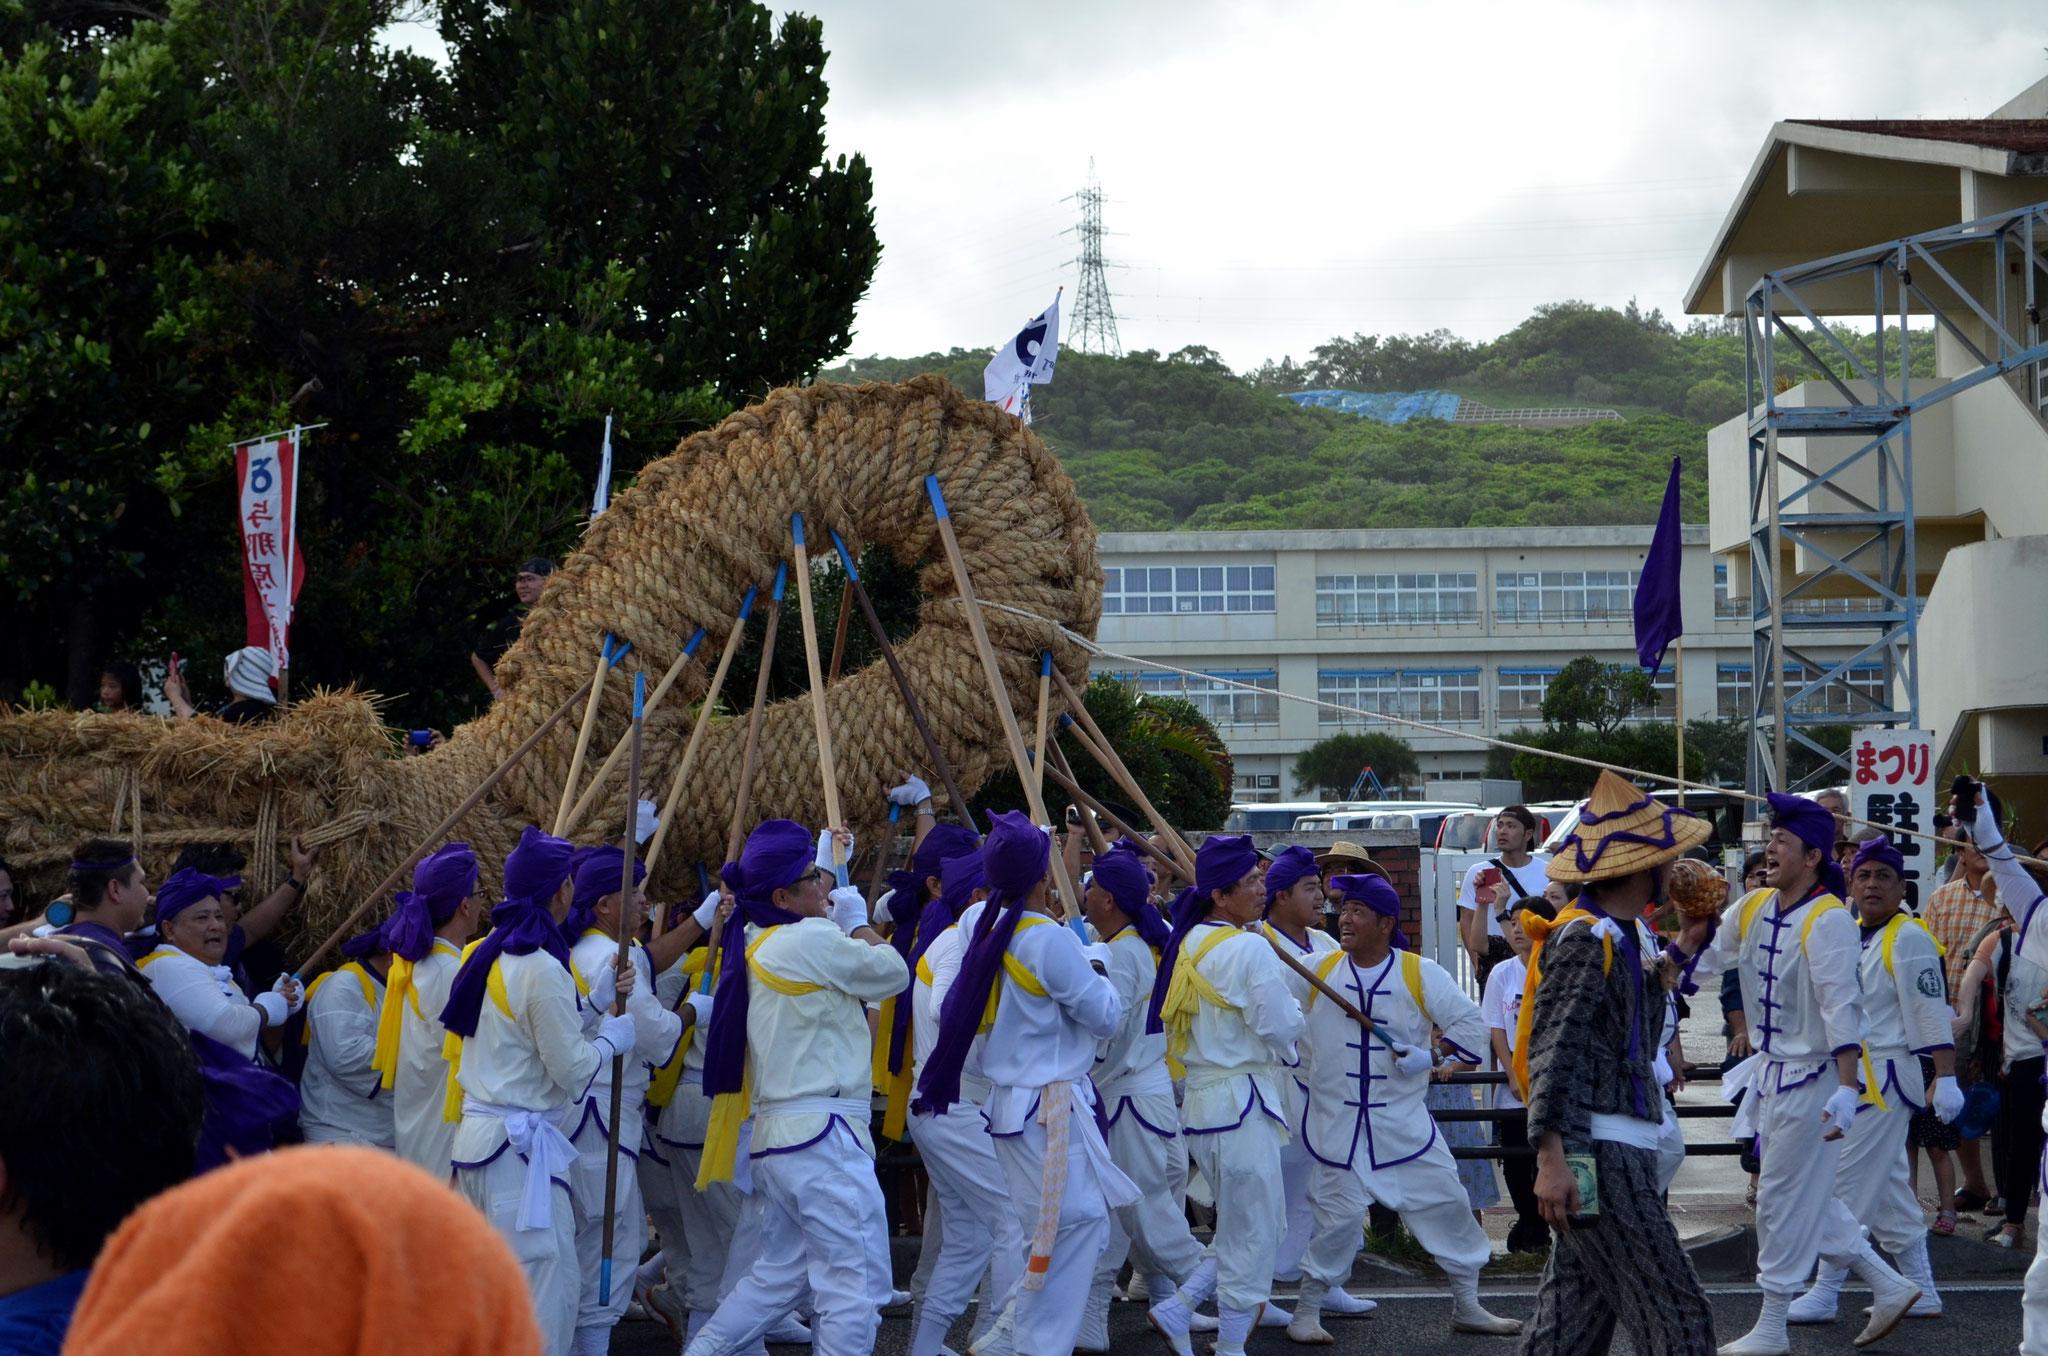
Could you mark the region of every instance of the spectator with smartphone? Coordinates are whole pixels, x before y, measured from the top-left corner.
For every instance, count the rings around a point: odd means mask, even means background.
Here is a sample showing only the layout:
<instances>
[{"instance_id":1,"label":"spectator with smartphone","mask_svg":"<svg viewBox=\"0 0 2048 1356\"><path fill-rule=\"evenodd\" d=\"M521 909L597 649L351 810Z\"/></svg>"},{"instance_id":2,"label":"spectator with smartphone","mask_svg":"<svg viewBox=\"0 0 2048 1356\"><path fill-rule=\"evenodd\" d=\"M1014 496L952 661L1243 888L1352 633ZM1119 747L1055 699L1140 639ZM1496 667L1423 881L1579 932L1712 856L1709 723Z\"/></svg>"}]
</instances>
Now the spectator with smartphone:
<instances>
[{"instance_id":1,"label":"spectator with smartphone","mask_svg":"<svg viewBox=\"0 0 2048 1356\"><path fill-rule=\"evenodd\" d=\"M215 718L238 724L258 723L274 718L277 709L275 688L279 674L275 658L263 647L247 646L226 656L223 662L223 680L231 695L231 700L211 712ZM163 693L178 719L191 719L199 714L189 683L174 654L163 685Z\"/></svg>"},{"instance_id":2,"label":"spectator with smartphone","mask_svg":"<svg viewBox=\"0 0 2048 1356\"><path fill-rule=\"evenodd\" d=\"M1472 958L1481 991L1492 968L1514 954L1496 920L1497 910L1488 906L1480 891L1503 881L1511 887L1510 904L1541 897L1546 884L1544 868L1549 856L1533 851L1539 839L1539 821L1525 806L1513 805L1502 809L1495 818L1494 831L1499 853L1483 866L1469 871L1459 889L1460 937Z\"/></svg>"}]
</instances>

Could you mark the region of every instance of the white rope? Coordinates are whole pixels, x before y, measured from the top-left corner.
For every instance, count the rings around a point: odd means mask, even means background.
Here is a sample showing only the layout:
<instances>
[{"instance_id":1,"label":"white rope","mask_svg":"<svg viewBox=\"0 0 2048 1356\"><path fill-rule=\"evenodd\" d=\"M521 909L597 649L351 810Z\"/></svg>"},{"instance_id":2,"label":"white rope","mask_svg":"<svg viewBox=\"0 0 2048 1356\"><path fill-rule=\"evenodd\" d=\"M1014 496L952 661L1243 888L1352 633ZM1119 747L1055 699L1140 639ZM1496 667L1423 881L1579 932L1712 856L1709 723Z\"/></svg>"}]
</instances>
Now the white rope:
<instances>
[{"instance_id":1,"label":"white rope","mask_svg":"<svg viewBox=\"0 0 2048 1356\"><path fill-rule=\"evenodd\" d=\"M977 599L983 609L1003 611L1050 626L1068 640L1099 657L1201 680L1206 685L1227 687L1398 726L1607 771L1635 780L1660 782L1677 788L1727 795L1760 804L1769 804L1765 796L1700 783L1567 753L1558 752L1395 715L1364 710L1175 666L1164 661L1112 651L1056 622L1019 607ZM1842 816L1843 822L1876 829L1894 838L1906 836L1937 843L1949 842L1936 834ZM2021 862L2048 867L2048 862L2021 855Z\"/></svg>"}]
</instances>

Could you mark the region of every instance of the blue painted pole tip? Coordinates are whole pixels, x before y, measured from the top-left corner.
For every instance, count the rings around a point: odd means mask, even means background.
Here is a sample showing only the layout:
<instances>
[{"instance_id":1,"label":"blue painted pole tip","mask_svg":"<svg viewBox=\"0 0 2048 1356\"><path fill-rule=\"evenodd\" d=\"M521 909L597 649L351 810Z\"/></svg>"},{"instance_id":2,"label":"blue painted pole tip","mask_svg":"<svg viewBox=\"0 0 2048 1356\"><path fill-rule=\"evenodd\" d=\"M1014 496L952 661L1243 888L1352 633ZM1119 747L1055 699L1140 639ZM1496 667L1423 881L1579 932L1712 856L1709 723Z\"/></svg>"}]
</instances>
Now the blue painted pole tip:
<instances>
[{"instance_id":1,"label":"blue painted pole tip","mask_svg":"<svg viewBox=\"0 0 2048 1356\"><path fill-rule=\"evenodd\" d=\"M737 616L739 622L744 623L749 617L758 593L758 585L750 585L741 603Z\"/></svg>"},{"instance_id":2,"label":"blue painted pole tip","mask_svg":"<svg viewBox=\"0 0 2048 1356\"><path fill-rule=\"evenodd\" d=\"M936 516L942 519L950 517L942 489L936 476L928 475L925 481L928 496L934 507Z\"/></svg>"},{"instance_id":3,"label":"blue painted pole tip","mask_svg":"<svg viewBox=\"0 0 2048 1356\"><path fill-rule=\"evenodd\" d=\"M859 582L859 577L855 563L844 541L835 529L827 529L834 547L841 560L844 569L850 581Z\"/></svg>"},{"instance_id":4,"label":"blue painted pole tip","mask_svg":"<svg viewBox=\"0 0 2048 1356\"><path fill-rule=\"evenodd\" d=\"M600 1305L608 1305L611 1286L612 1259L601 1259L600 1270Z\"/></svg>"},{"instance_id":5,"label":"blue painted pole tip","mask_svg":"<svg viewBox=\"0 0 2048 1356\"><path fill-rule=\"evenodd\" d=\"M1051 650L1043 651L1041 656L1040 677L1049 677L1052 671L1053 656Z\"/></svg>"},{"instance_id":6,"label":"blue painted pole tip","mask_svg":"<svg viewBox=\"0 0 2048 1356\"><path fill-rule=\"evenodd\" d=\"M634 707L633 714L635 719L640 721L644 716L646 685L646 674L643 670L635 673L634 678Z\"/></svg>"},{"instance_id":7,"label":"blue painted pole tip","mask_svg":"<svg viewBox=\"0 0 2048 1356\"><path fill-rule=\"evenodd\" d=\"M806 545L803 521L801 513L792 513L792 527L795 544L800 547Z\"/></svg>"},{"instance_id":8,"label":"blue painted pole tip","mask_svg":"<svg viewBox=\"0 0 2048 1356\"><path fill-rule=\"evenodd\" d=\"M779 563L775 580L772 591L772 598L776 603L780 603L784 596L789 564L785 561Z\"/></svg>"},{"instance_id":9,"label":"blue painted pole tip","mask_svg":"<svg viewBox=\"0 0 2048 1356\"><path fill-rule=\"evenodd\" d=\"M694 654L706 635L705 627L698 626L683 648L682 653L686 656Z\"/></svg>"}]
</instances>

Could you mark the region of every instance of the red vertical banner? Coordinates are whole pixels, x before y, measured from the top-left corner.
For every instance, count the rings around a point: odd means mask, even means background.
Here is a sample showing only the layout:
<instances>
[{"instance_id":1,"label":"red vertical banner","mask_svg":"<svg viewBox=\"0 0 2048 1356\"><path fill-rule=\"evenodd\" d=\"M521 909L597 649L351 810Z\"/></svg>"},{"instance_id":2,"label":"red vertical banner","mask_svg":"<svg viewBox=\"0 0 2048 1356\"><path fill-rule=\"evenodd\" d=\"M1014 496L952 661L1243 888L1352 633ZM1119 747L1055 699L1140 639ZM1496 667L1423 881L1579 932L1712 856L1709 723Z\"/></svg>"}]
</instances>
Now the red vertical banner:
<instances>
[{"instance_id":1,"label":"red vertical banner","mask_svg":"<svg viewBox=\"0 0 2048 1356\"><path fill-rule=\"evenodd\" d=\"M239 492L239 520L245 590L246 644L267 649L281 670L289 669L288 639L293 604L304 579L304 564L295 542L296 461L299 429L237 445L236 469Z\"/></svg>"}]
</instances>

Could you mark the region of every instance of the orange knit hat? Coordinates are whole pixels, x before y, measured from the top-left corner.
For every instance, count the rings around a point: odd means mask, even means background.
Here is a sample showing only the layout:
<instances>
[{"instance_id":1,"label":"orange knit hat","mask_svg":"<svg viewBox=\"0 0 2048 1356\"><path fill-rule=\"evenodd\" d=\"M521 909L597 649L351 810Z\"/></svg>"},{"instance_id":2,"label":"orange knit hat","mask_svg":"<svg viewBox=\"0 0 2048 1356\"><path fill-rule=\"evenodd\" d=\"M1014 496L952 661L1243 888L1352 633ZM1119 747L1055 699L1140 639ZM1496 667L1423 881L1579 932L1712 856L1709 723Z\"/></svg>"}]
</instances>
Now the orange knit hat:
<instances>
[{"instance_id":1,"label":"orange knit hat","mask_svg":"<svg viewBox=\"0 0 2048 1356\"><path fill-rule=\"evenodd\" d=\"M126 1220L104 1247L74 1316L64 1356L280 1356L363 1356L394 1351L416 1356L540 1356L542 1344L522 1271L510 1250L478 1212L446 1186L387 1152L348 1146L307 1146L242 1160L194 1179L148 1202Z\"/></svg>"}]
</instances>

